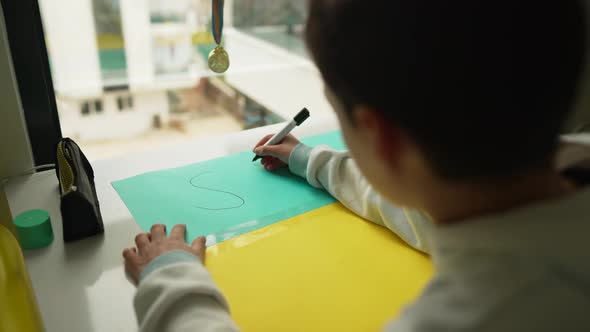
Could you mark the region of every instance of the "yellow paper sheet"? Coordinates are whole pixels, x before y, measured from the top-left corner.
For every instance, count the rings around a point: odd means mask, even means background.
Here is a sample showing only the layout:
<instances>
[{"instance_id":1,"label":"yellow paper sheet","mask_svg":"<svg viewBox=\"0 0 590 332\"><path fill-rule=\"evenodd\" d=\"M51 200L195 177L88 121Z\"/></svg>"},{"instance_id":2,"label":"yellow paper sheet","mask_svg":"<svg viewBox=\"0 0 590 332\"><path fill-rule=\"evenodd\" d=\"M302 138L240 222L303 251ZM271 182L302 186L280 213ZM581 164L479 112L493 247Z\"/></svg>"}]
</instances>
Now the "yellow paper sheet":
<instances>
[{"instance_id":1,"label":"yellow paper sheet","mask_svg":"<svg viewBox=\"0 0 590 332\"><path fill-rule=\"evenodd\" d=\"M229 300L233 317L244 332L313 331L378 331L418 294L432 274L432 267L429 258L411 248L389 230L366 221L351 213L340 204L332 204L221 243L208 249L206 263L215 280Z\"/></svg>"}]
</instances>

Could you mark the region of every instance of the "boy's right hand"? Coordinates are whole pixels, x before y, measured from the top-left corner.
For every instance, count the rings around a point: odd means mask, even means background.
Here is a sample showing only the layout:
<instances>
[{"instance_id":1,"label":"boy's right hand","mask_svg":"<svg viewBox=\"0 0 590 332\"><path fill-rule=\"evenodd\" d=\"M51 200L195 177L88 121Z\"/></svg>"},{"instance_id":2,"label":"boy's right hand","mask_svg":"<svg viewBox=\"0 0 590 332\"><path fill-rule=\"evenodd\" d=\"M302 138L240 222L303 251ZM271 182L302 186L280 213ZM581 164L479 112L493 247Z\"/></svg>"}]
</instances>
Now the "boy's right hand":
<instances>
[{"instance_id":1,"label":"boy's right hand","mask_svg":"<svg viewBox=\"0 0 590 332\"><path fill-rule=\"evenodd\" d=\"M291 153L296 146L300 143L299 140L290 134L285 137L282 142L276 145L266 146L262 146L274 135L270 134L261 139L256 145L253 151L259 156L263 157L261 163L267 171L272 171L287 165Z\"/></svg>"}]
</instances>

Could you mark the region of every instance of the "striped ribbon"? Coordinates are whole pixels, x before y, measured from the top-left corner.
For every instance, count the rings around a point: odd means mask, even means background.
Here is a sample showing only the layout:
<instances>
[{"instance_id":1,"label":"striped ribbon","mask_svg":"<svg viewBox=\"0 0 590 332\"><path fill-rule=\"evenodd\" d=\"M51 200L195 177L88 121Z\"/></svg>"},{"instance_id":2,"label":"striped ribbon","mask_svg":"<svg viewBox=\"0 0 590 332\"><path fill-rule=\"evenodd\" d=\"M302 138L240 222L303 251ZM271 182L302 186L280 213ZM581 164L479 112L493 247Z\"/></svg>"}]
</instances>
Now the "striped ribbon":
<instances>
[{"instance_id":1,"label":"striped ribbon","mask_svg":"<svg viewBox=\"0 0 590 332\"><path fill-rule=\"evenodd\" d=\"M224 0L212 0L212 31L216 44L220 45L222 36L223 24L223 12Z\"/></svg>"}]
</instances>

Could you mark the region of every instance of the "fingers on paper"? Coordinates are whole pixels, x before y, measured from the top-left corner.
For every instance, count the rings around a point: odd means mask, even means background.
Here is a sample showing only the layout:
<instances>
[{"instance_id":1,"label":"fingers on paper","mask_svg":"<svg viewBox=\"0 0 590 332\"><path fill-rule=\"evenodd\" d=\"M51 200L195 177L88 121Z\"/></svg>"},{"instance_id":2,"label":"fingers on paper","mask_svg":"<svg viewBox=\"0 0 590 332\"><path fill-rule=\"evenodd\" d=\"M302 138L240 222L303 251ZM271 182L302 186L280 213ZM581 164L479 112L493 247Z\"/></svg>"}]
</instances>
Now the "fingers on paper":
<instances>
[{"instance_id":1,"label":"fingers on paper","mask_svg":"<svg viewBox=\"0 0 590 332\"><path fill-rule=\"evenodd\" d=\"M205 250L205 248L206 238L203 236L199 236L193 241L191 247L196 250L200 252Z\"/></svg>"},{"instance_id":2,"label":"fingers on paper","mask_svg":"<svg viewBox=\"0 0 590 332\"><path fill-rule=\"evenodd\" d=\"M158 241L164 239L166 236L166 226L162 224L154 224L151 228L150 232L151 234L151 239L154 241Z\"/></svg>"},{"instance_id":3,"label":"fingers on paper","mask_svg":"<svg viewBox=\"0 0 590 332\"><path fill-rule=\"evenodd\" d=\"M150 240L150 234L148 233L139 233L135 238L135 242L138 249L140 250L149 244Z\"/></svg>"},{"instance_id":4,"label":"fingers on paper","mask_svg":"<svg viewBox=\"0 0 590 332\"><path fill-rule=\"evenodd\" d=\"M176 224L172 229L170 233L170 238L177 239L175 240L180 240L184 241L185 240L186 232L186 225L182 224Z\"/></svg>"},{"instance_id":5,"label":"fingers on paper","mask_svg":"<svg viewBox=\"0 0 590 332\"><path fill-rule=\"evenodd\" d=\"M205 263L205 257L206 239L204 236L200 236L194 240L191 245L192 249L196 251L196 255L201 259L202 263Z\"/></svg>"},{"instance_id":6,"label":"fingers on paper","mask_svg":"<svg viewBox=\"0 0 590 332\"><path fill-rule=\"evenodd\" d=\"M129 247L124 249L122 254L125 259L128 260L135 258L137 255L137 248L135 247Z\"/></svg>"}]
</instances>

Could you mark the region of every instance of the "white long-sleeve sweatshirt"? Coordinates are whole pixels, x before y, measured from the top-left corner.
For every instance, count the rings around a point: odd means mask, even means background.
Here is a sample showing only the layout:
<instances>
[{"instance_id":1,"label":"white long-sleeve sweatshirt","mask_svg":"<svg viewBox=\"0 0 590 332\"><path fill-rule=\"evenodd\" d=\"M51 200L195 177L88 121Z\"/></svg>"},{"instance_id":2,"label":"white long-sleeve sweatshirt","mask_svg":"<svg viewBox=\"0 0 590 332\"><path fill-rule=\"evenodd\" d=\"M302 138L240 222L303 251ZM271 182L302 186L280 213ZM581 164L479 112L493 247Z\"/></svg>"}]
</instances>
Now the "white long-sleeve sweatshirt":
<instances>
[{"instance_id":1,"label":"white long-sleeve sweatshirt","mask_svg":"<svg viewBox=\"0 0 590 332\"><path fill-rule=\"evenodd\" d=\"M382 199L365 180L347 153L331 151L322 147L312 149L300 144L291 155L289 162L291 172L306 177L311 185L325 188L341 202L362 217L389 228L415 248L431 252L437 273L419 298L385 329L391 331L585 331L590 330L590 264L586 238L590 232L590 189L581 189L567 197L537 203L447 226L433 226L424 214L393 206ZM230 316L227 303L206 270L196 258L185 252L176 251L157 257L142 274L135 300L135 306L141 331L239 331ZM586 170L590 169L590 143L571 143L559 155L558 168L588 181Z\"/></svg>"},{"instance_id":2,"label":"white long-sleeve sweatshirt","mask_svg":"<svg viewBox=\"0 0 590 332\"><path fill-rule=\"evenodd\" d=\"M142 274L135 300L135 307L141 331L176 331L191 330L198 326L199 331L233 331L238 329L233 324L228 313L228 306L222 295L214 284L205 268L187 253L176 251L159 257L149 265ZM291 172L307 179L310 184L326 190L347 207L360 216L366 219L388 228L398 235L414 248L427 252L429 248L427 234L432 226L426 216L418 212L397 207L382 199L365 179L347 152L337 152L325 147L312 148L300 143L289 156L289 167Z\"/></svg>"},{"instance_id":3,"label":"white long-sleeve sweatshirt","mask_svg":"<svg viewBox=\"0 0 590 332\"><path fill-rule=\"evenodd\" d=\"M395 233L413 247L424 252L429 252L429 246L428 235L433 225L426 215L416 210L401 208L390 203L382 198L373 188L363 176L348 152L337 152L323 146L312 148L300 143L292 152L289 159L289 169L295 174L305 178L313 186L324 189L349 209L365 219L386 227Z\"/></svg>"}]
</instances>

